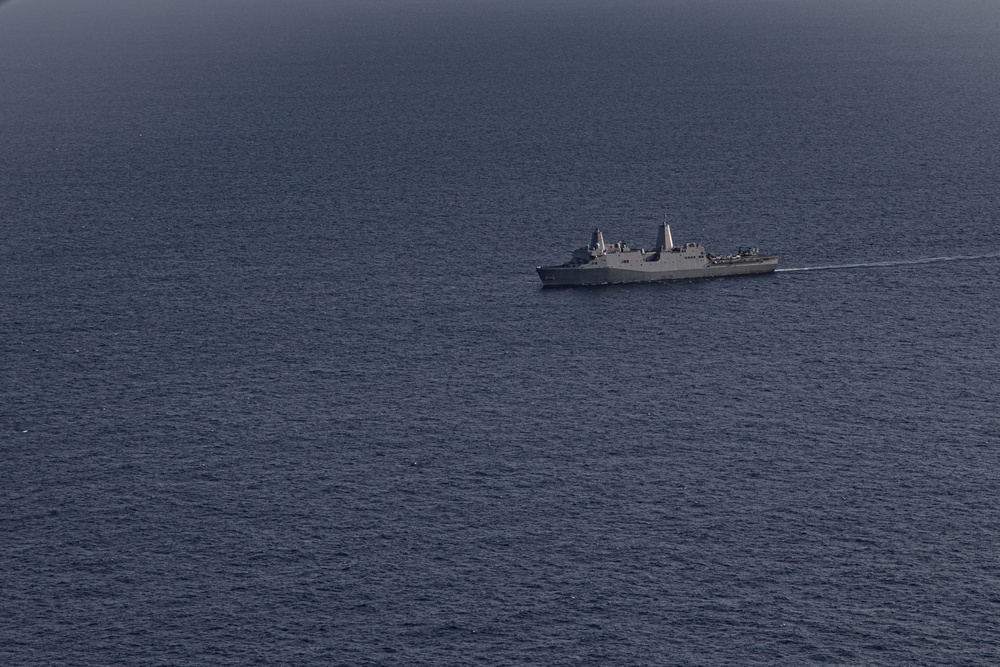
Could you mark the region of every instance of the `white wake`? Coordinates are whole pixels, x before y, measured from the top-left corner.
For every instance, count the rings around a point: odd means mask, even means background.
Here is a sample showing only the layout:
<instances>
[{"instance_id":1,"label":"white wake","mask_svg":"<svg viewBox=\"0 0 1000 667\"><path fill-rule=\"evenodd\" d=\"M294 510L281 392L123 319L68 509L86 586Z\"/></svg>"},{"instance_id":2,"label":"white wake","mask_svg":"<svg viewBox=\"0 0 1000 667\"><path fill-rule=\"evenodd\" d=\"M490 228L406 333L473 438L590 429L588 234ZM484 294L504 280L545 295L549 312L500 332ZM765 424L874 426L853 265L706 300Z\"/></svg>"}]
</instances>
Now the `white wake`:
<instances>
[{"instance_id":1,"label":"white wake","mask_svg":"<svg viewBox=\"0 0 1000 667\"><path fill-rule=\"evenodd\" d=\"M805 267L785 268L778 268L775 272L815 271L824 270L834 270L875 267L888 267L906 265L975 260L996 258L1000 258L1000 252L991 254L935 257L907 260L899 260L864 263L859 263Z\"/></svg>"}]
</instances>

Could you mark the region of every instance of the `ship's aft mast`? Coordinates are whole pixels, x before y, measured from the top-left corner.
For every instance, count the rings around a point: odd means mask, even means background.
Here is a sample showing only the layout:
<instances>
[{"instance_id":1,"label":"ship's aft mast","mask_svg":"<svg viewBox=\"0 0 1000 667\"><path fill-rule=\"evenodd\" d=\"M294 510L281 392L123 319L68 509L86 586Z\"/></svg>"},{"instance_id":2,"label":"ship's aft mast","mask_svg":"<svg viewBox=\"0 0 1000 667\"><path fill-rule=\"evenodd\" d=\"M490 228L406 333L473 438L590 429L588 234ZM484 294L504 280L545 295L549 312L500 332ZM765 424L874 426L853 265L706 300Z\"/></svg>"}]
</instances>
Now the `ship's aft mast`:
<instances>
[{"instance_id":1,"label":"ship's aft mast","mask_svg":"<svg viewBox=\"0 0 1000 667\"><path fill-rule=\"evenodd\" d=\"M664 223L658 231L657 245L657 249L661 251L669 251L674 247L672 239L672 236L669 224Z\"/></svg>"}]
</instances>

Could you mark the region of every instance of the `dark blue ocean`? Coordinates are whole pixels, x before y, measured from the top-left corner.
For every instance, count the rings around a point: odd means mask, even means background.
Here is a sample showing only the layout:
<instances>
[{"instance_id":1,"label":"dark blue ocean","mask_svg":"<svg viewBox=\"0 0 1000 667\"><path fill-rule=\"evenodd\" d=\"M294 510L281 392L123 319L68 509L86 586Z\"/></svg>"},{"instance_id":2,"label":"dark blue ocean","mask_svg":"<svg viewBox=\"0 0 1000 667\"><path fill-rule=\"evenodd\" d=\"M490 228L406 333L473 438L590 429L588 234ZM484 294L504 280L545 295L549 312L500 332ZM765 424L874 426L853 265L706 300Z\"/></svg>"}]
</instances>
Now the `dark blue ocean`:
<instances>
[{"instance_id":1,"label":"dark blue ocean","mask_svg":"<svg viewBox=\"0 0 1000 667\"><path fill-rule=\"evenodd\" d=\"M0 664L13 666L320 665L1000 665L1000 2L869 0L663 0L506 2L498 0L12 1L0 9ZM699 241L716 254L751 245L780 255L780 271L766 276L543 291L533 267L562 262L600 226L609 238L649 248L665 215L678 242Z\"/></svg>"}]
</instances>

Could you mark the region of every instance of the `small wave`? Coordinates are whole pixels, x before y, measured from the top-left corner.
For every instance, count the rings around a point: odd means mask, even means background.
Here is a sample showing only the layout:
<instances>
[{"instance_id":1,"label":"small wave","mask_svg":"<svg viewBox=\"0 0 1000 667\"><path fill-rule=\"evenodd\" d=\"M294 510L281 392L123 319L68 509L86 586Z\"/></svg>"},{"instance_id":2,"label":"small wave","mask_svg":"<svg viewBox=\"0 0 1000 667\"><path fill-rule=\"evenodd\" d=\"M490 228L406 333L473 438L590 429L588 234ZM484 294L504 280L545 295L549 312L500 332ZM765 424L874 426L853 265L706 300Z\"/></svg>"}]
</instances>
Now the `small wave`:
<instances>
[{"instance_id":1,"label":"small wave","mask_svg":"<svg viewBox=\"0 0 1000 667\"><path fill-rule=\"evenodd\" d=\"M899 260L864 263L859 263L805 267L779 268L776 272L813 271L826 270L837 270L861 268L882 267L957 261L967 261L985 259L1000 258L1000 253L990 253L992 254L935 257L906 260Z\"/></svg>"}]
</instances>

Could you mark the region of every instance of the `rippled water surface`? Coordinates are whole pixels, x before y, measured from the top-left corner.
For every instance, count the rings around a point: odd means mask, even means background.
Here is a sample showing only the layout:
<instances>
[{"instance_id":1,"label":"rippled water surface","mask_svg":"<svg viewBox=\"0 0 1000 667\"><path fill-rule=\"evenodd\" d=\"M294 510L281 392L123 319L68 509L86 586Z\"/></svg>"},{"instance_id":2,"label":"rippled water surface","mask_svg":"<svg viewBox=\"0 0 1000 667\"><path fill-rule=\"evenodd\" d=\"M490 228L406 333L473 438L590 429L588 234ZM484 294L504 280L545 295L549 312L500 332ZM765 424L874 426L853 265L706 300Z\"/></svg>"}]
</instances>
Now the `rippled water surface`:
<instances>
[{"instance_id":1,"label":"rippled water surface","mask_svg":"<svg viewBox=\"0 0 1000 667\"><path fill-rule=\"evenodd\" d=\"M451 665L802 665L995 665L1000 659L1000 421L997 396L1000 253L1000 10L994 3L690 2L565 3L339 2L72 3L52 0L0 5L0 504L0 661L9 665ZM750 244L781 255L780 271L768 276L542 291L533 266L564 261L600 225L609 238L649 247L665 214L678 241L697 240L716 254Z\"/></svg>"}]
</instances>

